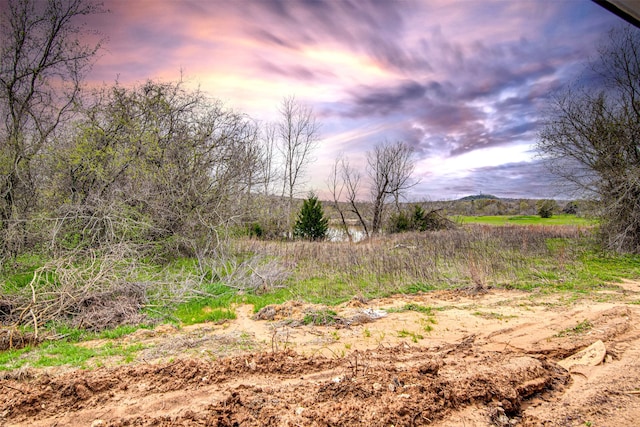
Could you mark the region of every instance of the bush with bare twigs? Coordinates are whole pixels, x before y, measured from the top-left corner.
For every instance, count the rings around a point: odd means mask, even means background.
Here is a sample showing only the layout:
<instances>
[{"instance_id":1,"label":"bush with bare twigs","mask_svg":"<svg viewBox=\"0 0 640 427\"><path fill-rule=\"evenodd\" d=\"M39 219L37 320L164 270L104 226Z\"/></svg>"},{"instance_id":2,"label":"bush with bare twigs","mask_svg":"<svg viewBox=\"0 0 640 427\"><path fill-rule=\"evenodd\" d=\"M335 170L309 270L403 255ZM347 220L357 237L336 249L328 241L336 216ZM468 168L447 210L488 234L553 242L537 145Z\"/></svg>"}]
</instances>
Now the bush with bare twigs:
<instances>
[{"instance_id":1,"label":"bush with bare twigs","mask_svg":"<svg viewBox=\"0 0 640 427\"><path fill-rule=\"evenodd\" d=\"M284 287L286 279L290 276L290 271L280 262L273 259L269 259L262 255L256 255L240 261L233 259L229 259L213 267L215 273L225 285L241 292L247 292L264 293L275 289Z\"/></svg>"},{"instance_id":2,"label":"bush with bare twigs","mask_svg":"<svg viewBox=\"0 0 640 427\"><path fill-rule=\"evenodd\" d=\"M4 295L0 300L0 306L4 307L1 314L0 321L5 325L23 326L27 325L33 329L34 337L38 341L43 326L52 321L65 322L73 326L89 330L98 331L124 324L139 324L148 320L139 310L147 303L146 284L135 281L135 275L139 273L134 262L121 250L103 254L94 253L90 259L81 259L70 257L54 259L37 269L28 285L15 292Z\"/></svg>"}]
</instances>

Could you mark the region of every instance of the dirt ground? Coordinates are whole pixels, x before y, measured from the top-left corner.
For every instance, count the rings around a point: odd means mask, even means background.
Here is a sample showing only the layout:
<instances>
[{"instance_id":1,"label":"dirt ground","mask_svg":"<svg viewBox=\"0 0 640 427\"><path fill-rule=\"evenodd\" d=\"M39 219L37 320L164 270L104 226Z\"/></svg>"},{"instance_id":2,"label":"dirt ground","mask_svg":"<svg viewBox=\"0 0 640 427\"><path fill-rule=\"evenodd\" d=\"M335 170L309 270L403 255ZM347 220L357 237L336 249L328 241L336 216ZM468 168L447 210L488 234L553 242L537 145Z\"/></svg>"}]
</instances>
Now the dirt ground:
<instances>
[{"instance_id":1,"label":"dirt ground","mask_svg":"<svg viewBox=\"0 0 640 427\"><path fill-rule=\"evenodd\" d=\"M179 329L165 325L152 330L140 330L119 341L145 345L135 362L126 365L115 359L92 369L26 369L6 374L0 382L0 425L13 426L364 426L637 426L640 418L640 282L625 282L615 291L596 293L581 299L574 296L498 290L476 295L461 291L444 291L367 301L353 300L334 309L339 317L331 325L304 325L302 319L321 313L324 308L295 302L267 308L255 315L251 306L237 306L238 319L222 324L202 324ZM432 307L430 314L415 308ZM105 342L90 342L82 345L101 345Z\"/></svg>"}]
</instances>

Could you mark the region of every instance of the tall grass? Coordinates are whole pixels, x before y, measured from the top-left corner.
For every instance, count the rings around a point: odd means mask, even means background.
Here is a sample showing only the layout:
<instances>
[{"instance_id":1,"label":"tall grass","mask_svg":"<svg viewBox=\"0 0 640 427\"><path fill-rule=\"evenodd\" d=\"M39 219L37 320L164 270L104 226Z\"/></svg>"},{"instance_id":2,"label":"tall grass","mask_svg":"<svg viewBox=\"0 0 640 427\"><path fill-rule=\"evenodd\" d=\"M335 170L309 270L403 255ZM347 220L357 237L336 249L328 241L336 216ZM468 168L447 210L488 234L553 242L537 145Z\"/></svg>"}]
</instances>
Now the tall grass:
<instances>
[{"instance_id":1,"label":"tall grass","mask_svg":"<svg viewBox=\"0 0 640 427\"><path fill-rule=\"evenodd\" d=\"M578 226L496 226L472 224L453 230L424 233L409 233L378 237L355 245L345 242L269 242L253 240L239 240L236 245L238 252L276 258L293 271L287 283L290 294L305 300L329 303L336 303L356 296L379 297L395 293L434 289L471 288L478 289L490 286L523 289L543 289L584 291L606 285L605 281L628 275L640 275L640 263L632 264L629 271L616 271L621 262L629 267L629 261L610 257L611 262L602 262L606 257L596 251L587 228Z\"/></svg>"}]
</instances>

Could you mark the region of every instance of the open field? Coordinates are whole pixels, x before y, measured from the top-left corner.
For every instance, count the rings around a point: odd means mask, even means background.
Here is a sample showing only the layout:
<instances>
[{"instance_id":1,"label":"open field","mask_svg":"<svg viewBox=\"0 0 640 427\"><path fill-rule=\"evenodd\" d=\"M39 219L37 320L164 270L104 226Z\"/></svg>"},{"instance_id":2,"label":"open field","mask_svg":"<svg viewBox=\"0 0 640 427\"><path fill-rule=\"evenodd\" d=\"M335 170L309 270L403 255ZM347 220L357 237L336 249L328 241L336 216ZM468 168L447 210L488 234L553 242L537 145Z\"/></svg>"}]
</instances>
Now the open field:
<instances>
[{"instance_id":1,"label":"open field","mask_svg":"<svg viewBox=\"0 0 640 427\"><path fill-rule=\"evenodd\" d=\"M549 218L542 218L537 215L503 215L481 216L453 216L451 220L465 224L509 225L544 225L548 226L559 225L586 226L592 226L598 223L594 220L569 214L556 214Z\"/></svg>"},{"instance_id":2,"label":"open field","mask_svg":"<svg viewBox=\"0 0 640 427\"><path fill-rule=\"evenodd\" d=\"M52 321L39 332L49 341L0 352L0 425L109 425L231 425L496 426L632 426L640 415L640 259L635 256L606 255L595 249L587 227L574 225L552 226L494 226L477 224L442 232L398 234L356 244L342 243L280 242L239 239L232 241L235 258L209 264L210 270L196 282L194 260L180 260L161 269L150 265L137 265L127 281L162 277L156 290L148 285L145 305L130 323L96 333ZM4 301L28 288L38 259L22 260L31 267L6 279ZM54 274L40 273L38 284L52 296L63 279L75 271L77 265L62 265ZM103 318L105 312L93 308L91 312L77 311L85 323ZM590 355L574 366L571 356L594 344ZM186 297L169 301L168 282L174 292L181 291ZM93 298L80 301L97 301L92 287L82 288ZM123 272L115 269L112 278L119 281ZM27 322L18 331L33 333ZM120 306L122 319L131 314ZM114 266L129 265L120 259Z\"/></svg>"}]
</instances>

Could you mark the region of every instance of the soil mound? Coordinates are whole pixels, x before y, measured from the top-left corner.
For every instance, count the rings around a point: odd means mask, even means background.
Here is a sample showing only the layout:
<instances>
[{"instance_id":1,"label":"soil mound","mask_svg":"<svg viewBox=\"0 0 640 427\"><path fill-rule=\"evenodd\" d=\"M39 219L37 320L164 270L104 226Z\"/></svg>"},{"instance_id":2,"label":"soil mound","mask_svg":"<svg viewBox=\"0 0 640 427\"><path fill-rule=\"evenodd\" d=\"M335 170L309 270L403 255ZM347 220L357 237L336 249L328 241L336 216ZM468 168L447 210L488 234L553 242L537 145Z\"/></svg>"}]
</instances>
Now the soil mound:
<instances>
[{"instance_id":1,"label":"soil mound","mask_svg":"<svg viewBox=\"0 0 640 427\"><path fill-rule=\"evenodd\" d=\"M452 411L471 405L486 404L497 414L518 419L523 401L536 394L562 390L570 375L556 364L522 354L486 352L467 345L452 345L435 348L400 346L355 353L341 359L300 355L291 351L232 357L214 361L181 360L170 364L129 366L70 373L52 377L46 376L26 381L9 380L3 385L13 392L0 396L4 422L10 424L50 425L53 421L63 424L119 426L184 425L228 426L325 425L381 426L396 425L423 425L442 418ZM172 398L175 391L181 391L182 399Z\"/></svg>"}]
</instances>

